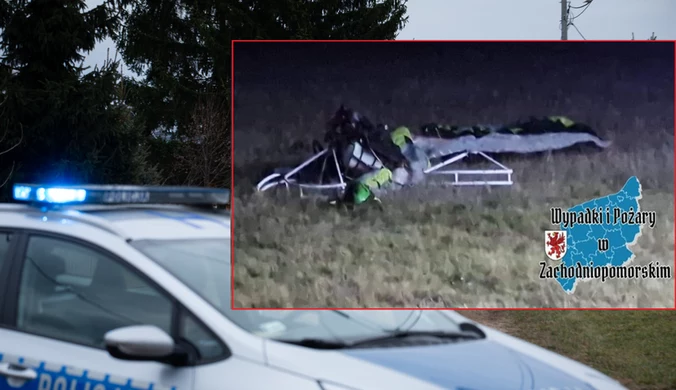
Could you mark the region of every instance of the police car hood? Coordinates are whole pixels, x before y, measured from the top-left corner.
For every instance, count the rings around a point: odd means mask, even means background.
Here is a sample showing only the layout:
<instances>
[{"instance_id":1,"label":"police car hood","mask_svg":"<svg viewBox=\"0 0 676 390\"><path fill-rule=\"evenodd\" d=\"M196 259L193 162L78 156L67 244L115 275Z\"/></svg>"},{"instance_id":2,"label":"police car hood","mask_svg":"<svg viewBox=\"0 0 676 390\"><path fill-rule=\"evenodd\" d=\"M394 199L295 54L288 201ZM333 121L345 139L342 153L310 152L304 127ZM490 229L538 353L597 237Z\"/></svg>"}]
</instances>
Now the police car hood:
<instances>
[{"instance_id":1,"label":"police car hood","mask_svg":"<svg viewBox=\"0 0 676 390\"><path fill-rule=\"evenodd\" d=\"M556 354L498 332L494 333L489 331L487 339L436 345L401 347L352 349L332 351L316 350L270 341L266 342L267 358L270 365L323 381L362 390L396 388L475 390L547 389L604 390L616 390L625 389L619 383L588 367ZM503 334L509 340L500 340Z\"/></svg>"}]
</instances>

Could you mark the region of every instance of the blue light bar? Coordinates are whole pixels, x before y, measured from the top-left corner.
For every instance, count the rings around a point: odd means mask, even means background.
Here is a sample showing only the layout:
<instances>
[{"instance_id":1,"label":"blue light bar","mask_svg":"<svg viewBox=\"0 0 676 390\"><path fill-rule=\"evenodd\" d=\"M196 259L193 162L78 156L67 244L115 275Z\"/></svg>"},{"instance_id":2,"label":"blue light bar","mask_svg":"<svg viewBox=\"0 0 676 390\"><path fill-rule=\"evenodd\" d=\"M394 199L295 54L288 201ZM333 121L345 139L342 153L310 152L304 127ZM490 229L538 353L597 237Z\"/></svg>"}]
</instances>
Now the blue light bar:
<instances>
[{"instance_id":1,"label":"blue light bar","mask_svg":"<svg viewBox=\"0 0 676 390\"><path fill-rule=\"evenodd\" d=\"M13 196L15 201L56 205L85 204L168 204L214 206L224 206L230 204L230 191L226 189L205 188L199 187L141 186L107 185L62 186L38 184L15 184L13 188Z\"/></svg>"}]
</instances>

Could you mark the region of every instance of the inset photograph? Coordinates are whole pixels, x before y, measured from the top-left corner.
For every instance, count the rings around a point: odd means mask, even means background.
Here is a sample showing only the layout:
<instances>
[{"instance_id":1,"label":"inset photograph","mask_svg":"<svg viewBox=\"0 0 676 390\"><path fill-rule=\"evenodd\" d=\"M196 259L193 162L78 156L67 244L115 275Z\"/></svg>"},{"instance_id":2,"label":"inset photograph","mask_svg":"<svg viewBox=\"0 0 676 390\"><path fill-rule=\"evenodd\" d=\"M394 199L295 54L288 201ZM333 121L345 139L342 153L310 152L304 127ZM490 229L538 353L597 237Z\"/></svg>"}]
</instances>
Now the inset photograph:
<instances>
[{"instance_id":1,"label":"inset photograph","mask_svg":"<svg viewBox=\"0 0 676 390\"><path fill-rule=\"evenodd\" d=\"M653 41L431 42L422 41L342 42L234 42L233 94L234 196L234 308L602 308L674 307L674 42Z\"/></svg>"}]
</instances>

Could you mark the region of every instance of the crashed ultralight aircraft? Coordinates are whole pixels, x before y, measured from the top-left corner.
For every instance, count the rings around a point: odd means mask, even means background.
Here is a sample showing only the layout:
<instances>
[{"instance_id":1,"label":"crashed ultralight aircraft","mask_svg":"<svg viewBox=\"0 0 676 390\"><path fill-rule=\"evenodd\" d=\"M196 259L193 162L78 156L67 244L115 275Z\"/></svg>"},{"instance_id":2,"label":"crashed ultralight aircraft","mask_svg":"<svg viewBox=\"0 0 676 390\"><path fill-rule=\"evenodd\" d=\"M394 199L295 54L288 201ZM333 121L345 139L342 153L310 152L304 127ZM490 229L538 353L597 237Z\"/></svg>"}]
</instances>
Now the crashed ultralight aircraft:
<instances>
[{"instance_id":1,"label":"crashed ultralight aircraft","mask_svg":"<svg viewBox=\"0 0 676 390\"><path fill-rule=\"evenodd\" d=\"M566 149L588 143L598 149L605 149L611 145L610 141L601 139L591 127L562 116L539 117L533 117L506 125L475 125L469 126L441 125L433 123L423 125L412 134L412 143L425 154L429 163L423 171L425 176L434 175L443 177L442 183L454 185L477 186L513 185L513 170L498 161L503 154L527 154ZM299 189L301 197L314 194L341 197L349 183L365 173L383 167L385 157L370 145L384 134L392 134L386 125L372 126L368 120L355 112L341 107L329 124L325 137L325 146L315 140L313 144L314 155L294 167L278 168L256 185L259 192L282 186L288 189L294 187ZM457 164L473 155L491 164L489 168L482 169L456 168ZM409 177L400 178L396 181L399 185L416 182Z\"/></svg>"}]
</instances>

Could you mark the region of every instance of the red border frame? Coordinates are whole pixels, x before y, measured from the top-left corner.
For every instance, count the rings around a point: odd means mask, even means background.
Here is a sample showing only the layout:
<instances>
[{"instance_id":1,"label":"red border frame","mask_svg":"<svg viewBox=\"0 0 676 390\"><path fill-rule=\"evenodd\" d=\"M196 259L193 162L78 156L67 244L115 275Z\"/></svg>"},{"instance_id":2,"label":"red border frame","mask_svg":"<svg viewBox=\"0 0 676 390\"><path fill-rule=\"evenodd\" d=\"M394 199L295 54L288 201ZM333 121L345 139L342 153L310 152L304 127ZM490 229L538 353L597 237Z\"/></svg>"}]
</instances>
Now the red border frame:
<instances>
[{"instance_id":1,"label":"red border frame","mask_svg":"<svg viewBox=\"0 0 676 390\"><path fill-rule=\"evenodd\" d=\"M251 310L454 310L458 311L479 310L517 310L526 311L549 310L602 310L611 311L636 310L669 311L676 310L676 279L674 283L674 307L670 308L420 308L416 307L410 308L283 308L235 308L234 289L234 194L234 173L231 173L231 180L231 299L231 310ZM564 42L560 40L255 40L248 39L244 40L231 40L231 170L234 172L234 121L235 116L234 107L234 51L235 43L356 43L396 43L405 42L409 43L430 42L553 42ZM674 42L674 113L676 117L676 40L655 40L655 42ZM638 42L635 40L628 40L569 40L574 42ZM676 269L676 251L675 249L672 270ZM676 189L676 163L674 169L674 188ZM676 119L674 125L674 135L676 139ZM676 225L674 231L674 239L676 243ZM674 152L676 156L676 142L674 142ZM676 204L676 190L674 194L674 204ZM673 214L676 222L676 207Z\"/></svg>"}]
</instances>

